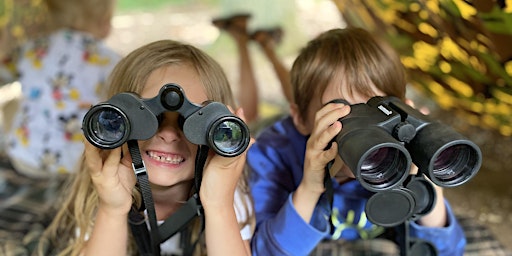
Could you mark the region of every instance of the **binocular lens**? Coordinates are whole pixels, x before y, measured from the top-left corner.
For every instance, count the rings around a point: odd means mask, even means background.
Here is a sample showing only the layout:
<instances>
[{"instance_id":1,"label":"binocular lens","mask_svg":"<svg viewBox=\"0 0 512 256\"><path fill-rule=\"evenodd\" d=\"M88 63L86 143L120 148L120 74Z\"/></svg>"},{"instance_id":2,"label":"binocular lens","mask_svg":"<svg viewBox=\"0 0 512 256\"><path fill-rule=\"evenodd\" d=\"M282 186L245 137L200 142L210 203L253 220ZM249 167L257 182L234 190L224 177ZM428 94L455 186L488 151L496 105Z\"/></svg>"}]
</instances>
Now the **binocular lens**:
<instances>
[{"instance_id":1,"label":"binocular lens","mask_svg":"<svg viewBox=\"0 0 512 256\"><path fill-rule=\"evenodd\" d=\"M93 137L92 139L100 144L115 144L123 139L126 133L126 125L124 116L117 111L113 109L104 109L94 112L90 117L90 127L85 127L90 129L89 134Z\"/></svg>"},{"instance_id":2,"label":"binocular lens","mask_svg":"<svg viewBox=\"0 0 512 256\"><path fill-rule=\"evenodd\" d=\"M226 120L219 123L213 130L212 138L213 146L219 150L227 155L238 154L242 148L246 146L247 139L245 134L241 126L238 122L230 121L231 120Z\"/></svg>"},{"instance_id":3,"label":"binocular lens","mask_svg":"<svg viewBox=\"0 0 512 256\"><path fill-rule=\"evenodd\" d=\"M381 185L386 186L394 183L403 177L403 171L408 169L407 164L407 159L399 149L392 147L382 147L373 150L363 159L361 167L361 178L365 180L367 183L380 186Z\"/></svg>"},{"instance_id":4,"label":"binocular lens","mask_svg":"<svg viewBox=\"0 0 512 256\"><path fill-rule=\"evenodd\" d=\"M460 179L464 179L464 177L468 175L468 172L471 173L477 164L478 155L477 157L476 152L475 153L473 148L463 144L457 144L459 145L454 145L447 148L441 152L439 154L434 160L433 165L432 175L437 179L443 182L448 182L457 181Z\"/></svg>"}]
</instances>

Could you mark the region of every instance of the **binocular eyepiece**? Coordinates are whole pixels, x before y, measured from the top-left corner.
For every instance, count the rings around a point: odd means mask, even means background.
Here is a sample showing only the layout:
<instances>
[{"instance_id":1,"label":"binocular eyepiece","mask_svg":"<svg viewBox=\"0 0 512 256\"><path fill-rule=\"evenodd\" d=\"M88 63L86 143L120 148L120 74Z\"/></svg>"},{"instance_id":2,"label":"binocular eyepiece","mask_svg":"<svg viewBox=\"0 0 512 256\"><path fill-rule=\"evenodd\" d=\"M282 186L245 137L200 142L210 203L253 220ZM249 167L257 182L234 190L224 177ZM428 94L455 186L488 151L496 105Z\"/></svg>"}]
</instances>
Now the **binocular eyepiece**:
<instances>
[{"instance_id":1,"label":"binocular eyepiece","mask_svg":"<svg viewBox=\"0 0 512 256\"><path fill-rule=\"evenodd\" d=\"M478 171L482 162L482 155L478 146L474 143L455 131L450 127L433 120L395 97L382 97L378 96L372 98L366 103L351 105L351 113L339 120L343 123L343 128L336 138L340 156L363 186L371 191L377 192L394 188L402 184L409 174L412 162L434 183L443 187L452 187L460 185L472 178Z\"/></svg>"},{"instance_id":2,"label":"binocular eyepiece","mask_svg":"<svg viewBox=\"0 0 512 256\"><path fill-rule=\"evenodd\" d=\"M117 94L107 101L94 106L87 112L83 120L82 128L86 139L98 148L109 149L117 148L129 140L146 140L155 135L159 127L159 116L168 110L180 113L180 124L186 138L193 144L210 146L217 154L228 157L236 156L245 151L249 144L250 134L247 125L239 118L231 113L226 106L218 102L209 102L203 106L192 103L187 99L181 87L176 84L166 84L160 90L158 95L149 99L142 99L136 93L125 92Z\"/></svg>"}]
</instances>

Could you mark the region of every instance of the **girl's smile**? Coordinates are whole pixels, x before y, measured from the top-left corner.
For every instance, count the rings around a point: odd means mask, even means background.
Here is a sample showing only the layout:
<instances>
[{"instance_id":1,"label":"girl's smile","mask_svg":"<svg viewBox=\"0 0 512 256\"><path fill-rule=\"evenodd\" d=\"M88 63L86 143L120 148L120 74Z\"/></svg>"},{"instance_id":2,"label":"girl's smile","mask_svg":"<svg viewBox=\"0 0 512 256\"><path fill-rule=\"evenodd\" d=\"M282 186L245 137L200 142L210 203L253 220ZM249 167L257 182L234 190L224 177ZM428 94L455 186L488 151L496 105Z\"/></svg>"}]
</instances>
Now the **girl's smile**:
<instances>
[{"instance_id":1,"label":"girl's smile","mask_svg":"<svg viewBox=\"0 0 512 256\"><path fill-rule=\"evenodd\" d=\"M172 166L181 164L185 159L179 155L162 152L152 151L146 151L146 155L150 158L148 159L156 162L161 163L165 165L170 165Z\"/></svg>"}]
</instances>

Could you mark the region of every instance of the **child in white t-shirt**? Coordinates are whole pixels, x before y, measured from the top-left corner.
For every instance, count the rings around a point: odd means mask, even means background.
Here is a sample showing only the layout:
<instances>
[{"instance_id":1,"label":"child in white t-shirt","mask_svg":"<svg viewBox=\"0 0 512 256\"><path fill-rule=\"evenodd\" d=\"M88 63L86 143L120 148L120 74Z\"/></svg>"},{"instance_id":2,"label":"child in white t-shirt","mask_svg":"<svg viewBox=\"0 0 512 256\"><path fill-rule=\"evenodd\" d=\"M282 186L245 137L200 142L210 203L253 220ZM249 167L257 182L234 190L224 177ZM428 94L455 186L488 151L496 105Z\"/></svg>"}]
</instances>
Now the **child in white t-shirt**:
<instances>
[{"instance_id":1,"label":"child in white t-shirt","mask_svg":"<svg viewBox=\"0 0 512 256\"><path fill-rule=\"evenodd\" d=\"M10 53L0 65L0 80L2 84L18 80L22 88L22 95L6 138L6 152L15 170L29 177L46 177L51 174L74 172L83 150L81 123L84 115L91 105L99 102L105 95L106 80L114 66L121 57L106 45L103 40L110 32L110 23L116 0L90 0L86 1L72 0L45 0L49 13L49 27L53 28L51 33L25 41L17 50Z\"/></svg>"}]
</instances>

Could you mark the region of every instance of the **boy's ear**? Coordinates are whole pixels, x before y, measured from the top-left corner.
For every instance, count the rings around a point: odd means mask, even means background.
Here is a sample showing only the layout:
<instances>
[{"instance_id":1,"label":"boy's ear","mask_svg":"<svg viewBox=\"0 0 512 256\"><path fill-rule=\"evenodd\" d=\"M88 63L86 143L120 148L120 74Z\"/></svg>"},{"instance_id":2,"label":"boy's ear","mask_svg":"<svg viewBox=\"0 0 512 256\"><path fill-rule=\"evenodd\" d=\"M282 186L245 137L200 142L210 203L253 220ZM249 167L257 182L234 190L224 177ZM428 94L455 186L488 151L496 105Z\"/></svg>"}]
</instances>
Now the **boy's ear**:
<instances>
[{"instance_id":1,"label":"boy's ear","mask_svg":"<svg viewBox=\"0 0 512 256\"><path fill-rule=\"evenodd\" d=\"M305 136L310 134L311 133L305 124L305 122L299 113L298 107L295 103L291 103L290 106L290 114L292 118L294 124L296 128L299 132L300 133Z\"/></svg>"}]
</instances>

